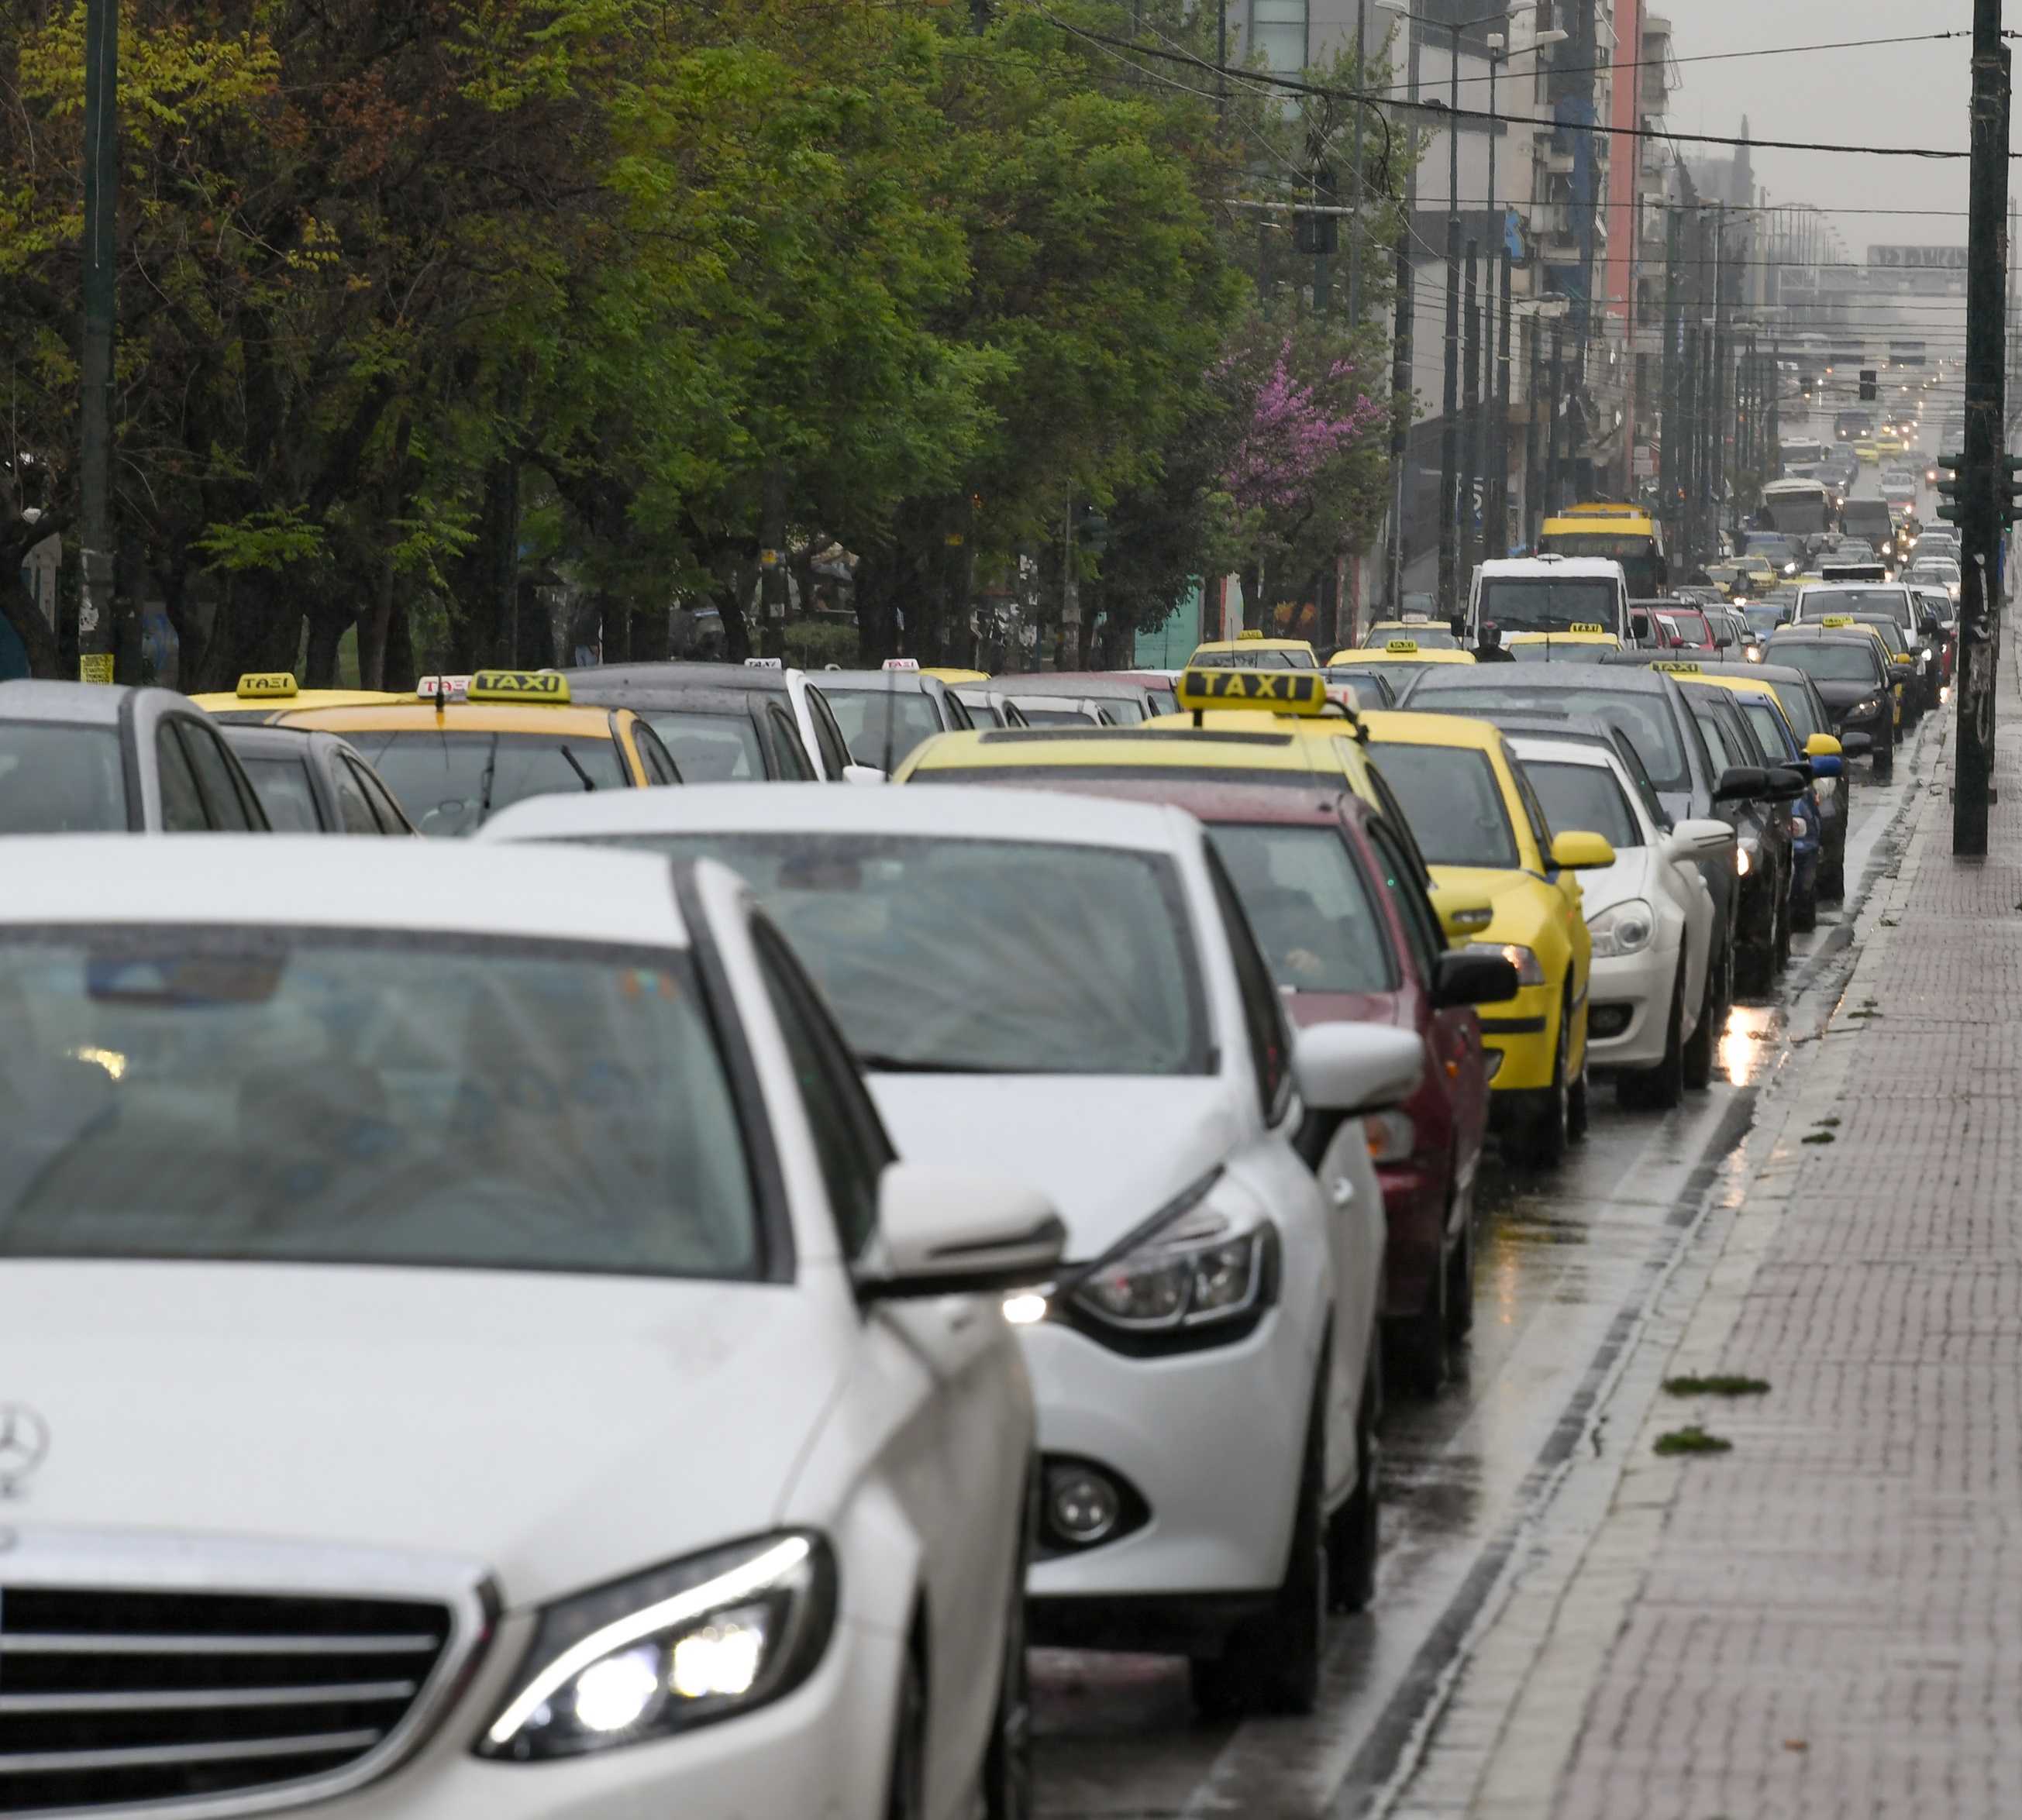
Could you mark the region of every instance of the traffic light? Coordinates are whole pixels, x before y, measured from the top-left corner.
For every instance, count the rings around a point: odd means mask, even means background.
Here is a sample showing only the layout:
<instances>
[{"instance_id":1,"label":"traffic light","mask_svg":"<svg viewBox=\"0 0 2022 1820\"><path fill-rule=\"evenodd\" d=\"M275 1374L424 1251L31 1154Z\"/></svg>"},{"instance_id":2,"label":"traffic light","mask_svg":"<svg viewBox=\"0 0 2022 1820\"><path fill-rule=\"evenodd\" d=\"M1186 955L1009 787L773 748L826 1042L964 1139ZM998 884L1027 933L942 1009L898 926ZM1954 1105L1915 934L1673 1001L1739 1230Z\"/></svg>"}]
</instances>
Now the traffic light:
<instances>
[{"instance_id":1,"label":"traffic light","mask_svg":"<svg viewBox=\"0 0 2022 1820\"><path fill-rule=\"evenodd\" d=\"M2002 528L2012 527L2022 520L2022 458L2008 454L2003 458L2003 469L1999 494L1999 522Z\"/></svg>"},{"instance_id":2,"label":"traffic light","mask_svg":"<svg viewBox=\"0 0 2022 1820\"><path fill-rule=\"evenodd\" d=\"M1940 454L1937 463L1937 471L1942 475L1949 470L1950 478L1937 478L1935 488L1940 498L1936 516L1955 525L1962 523L1962 505L1960 497L1961 480L1958 476L1965 462L1962 454Z\"/></svg>"},{"instance_id":3,"label":"traffic light","mask_svg":"<svg viewBox=\"0 0 2022 1820\"><path fill-rule=\"evenodd\" d=\"M1878 395L1877 370L1860 370L1859 375L1859 399L1863 402L1871 402L1877 400Z\"/></svg>"}]
</instances>

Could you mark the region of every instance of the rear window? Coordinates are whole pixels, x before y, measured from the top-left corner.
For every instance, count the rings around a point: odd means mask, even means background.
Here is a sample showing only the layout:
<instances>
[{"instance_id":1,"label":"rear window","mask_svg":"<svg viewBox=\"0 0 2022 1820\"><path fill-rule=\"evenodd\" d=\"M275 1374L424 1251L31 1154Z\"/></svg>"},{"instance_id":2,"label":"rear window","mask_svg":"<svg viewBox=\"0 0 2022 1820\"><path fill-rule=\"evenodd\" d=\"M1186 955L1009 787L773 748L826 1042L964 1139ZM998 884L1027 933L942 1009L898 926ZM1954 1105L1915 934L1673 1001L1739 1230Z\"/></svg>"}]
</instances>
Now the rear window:
<instances>
[{"instance_id":1,"label":"rear window","mask_svg":"<svg viewBox=\"0 0 2022 1820\"><path fill-rule=\"evenodd\" d=\"M1465 714L1470 709L1538 709L1571 716L1592 716L1626 735L1641 757L1657 790L1667 792L1687 791L1692 787L1681 731L1666 695L1646 689L1614 691L1582 681L1574 687L1550 688L1517 682L1497 686L1472 682L1455 687L1423 689L1415 695L1409 706L1430 711Z\"/></svg>"},{"instance_id":2,"label":"rear window","mask_svg":"<svg viewBox=\"0 0 2022 1820\"><path fill-rule=\"evenodd\" d=\"M26 721L0 722L0 835L127 831L127 806L119 736L113 728Z\"/></svg>"},{"instance_id":3,"label":"rear window","mask_svg":"<svg viewBox=\"0 0 2022 1820\"><path fill-rule=\"evenodd\" d=\"M942 730L933 701L922 691L885 688L852 688L831 680L823 683L823 690L848 746L853 762L889 772L896 769L918 745Z\"/></svg>"},{"instance_id":4,"label":"rear window","mask_svg":"<svg viewBox=\"0 0 2022 1820\"><path fill-rule=\"evenodd\" d=\"M1847 643L1776 639L1772 642L1772 662L1803 670L1816 680L1866 683L1877 681L1880 653Z\"/></svg>"},{"instance_id":5,"label":"rear window","mask_svg":"<svg viewBox=\"0 0 2022 1820\"><path fill-rule=\"evenodd\" d=\"M688 782L763 781L766 776L757 734L748 715L743 713L714 715L690 712L655 710L646 717L673 758L682 778Z\"/></svg>"},{"instance_id":6,"label":"rear window","mask_svg":"<svg viewBox=\"0 0 2022 1820\"><path fill-rule=\"evenodd\" d=\"M1372 741L1365 750L1394 791L1422 853L1427 863L1509 870L1519 866L1518 851L1502 790L1487 753L1477 749Z\"/></svg>"},{"instance_id":7,"label":"rear window","mask_svg":"<svg viewBox=\"0 0 2022 1820\"><path fill-rule=\"evenodd\" d=\"M274 832L323 832L308 769L301 760L241 754L240 763L254 786Z\"/></svg>"},{"instance_id":8,"label":"rear window","mask_svg":"<svg viewBox=\"0 0 2022 1820\"><path fill-rule=\"evenodd\" d=\"M1605 766L1527 758L1523 762L1553 835L1578 830L1600 833L1617 849L1643 846L1641 828L1611 769Z\"/></svg>"},{"instance_id":9,"label":"rear window","mask_svg":"<svg viewBox=\"0 0 2022 1820\"><path fill-rule=\"evenodd\" d=\"M472 835L490 815L516 801L548 793L570 794L625 788L628 781L616 747L611 739L535 734L465 732L418 728L349 735L423 835L455 837Z\"/></svg>"},{"instance_id":10,"label":"rear window","mask_svg":"<svg viewBox=\"0 0 2022 1820\"><path fill-rule=\"evenodd\" d=\"M1797 616L1801 622L1814 622L1829 615L1881 615L1900 624L1911 624L1911 612L1906 594L1900 587L1849 587L1808 589L1801 599Z\"/></svg>"},{"instance_id":11,"label":"rear window","mask_svg":"<svg viewBox=\"0 0 2022 1820\"><path fill-rule=\"evenodd\" d=\"M1279 988L1296 991L1380 993L1396 990L1399 981L1367 884L1338 830L1325 826L1279 824L1213 824L1207 830Z\"/></svg>"}]
</instances>

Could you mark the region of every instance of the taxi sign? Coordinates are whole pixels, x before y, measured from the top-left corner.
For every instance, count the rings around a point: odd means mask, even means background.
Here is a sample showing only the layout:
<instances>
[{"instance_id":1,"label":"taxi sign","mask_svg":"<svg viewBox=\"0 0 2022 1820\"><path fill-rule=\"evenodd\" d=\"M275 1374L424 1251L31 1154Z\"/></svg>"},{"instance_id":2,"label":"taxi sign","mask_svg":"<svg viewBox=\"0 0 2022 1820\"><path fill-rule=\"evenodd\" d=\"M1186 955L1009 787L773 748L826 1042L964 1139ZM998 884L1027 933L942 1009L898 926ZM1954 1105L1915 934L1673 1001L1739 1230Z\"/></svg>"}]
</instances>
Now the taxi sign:
<instances>
[{"instance_id":1,"label":"taxi sign","mask_svg":"<svg viewBox=\"0 0 2022 1820\"><path fill-rule=\"evenodd\" d=\"M1244 629L1239 631L1237 636L1239 640L1262 640L1265 635L1261 629Z\"/></svg>"},{"instance_id":2,"label":"taxi sign","mask_svg":"<svg viewBox=\"0 0 2022 1820\"><path fill-rule=\"evenodd\" d=\"M1680 674L1698 674L1702 673L1702 666L1696 661L1661 659L1652 662L1648 667L1654 670Z\"/></svg>"},{"instance_id":3,"label":"taxi sign","mask_svg":"<svg viewBox=\"0 0 2022 1820\"><path fill-rule=\"evenodd\" d=\"M246 673L239 677L235 693L242 701L294 698L299 691L297 680L292 672L274 673Z\"/></svg>"},{"instance_id":4,"label":"taxi sign","mask_svg":"<svg viewBox=\"0 0 2022 1820\"><path fill-rule=\"evenodd\" d=\"M568 703L571 698L568 679L557 670L528 671L489 669L480 671L470 678L466 698L472 702L518 702Z\"/></svg>"},{"instance_id":5,"label":"taxi sign","mask_svg":"<svg viewBox=\"0 0 2022 1820\"><path fill-rule=\"evenodd\" d=\"M469 675L435 675L422 677L418 681L416 692L421 698L446 700L465 697L473 679Z\"/></svg>"},{"instance_id":6,"label":"taxi sign","mask_svg":"<svg viewBox=\"0 0 2022 1820\"><path fill-rule=\"evenodd\" d=\"M885 671L916 672L920 667L918 659L912 658L889 658L883 661L882 667Z\"/></svg>"},{"instance_id":7,"label":"taxi sign","mask_svg":"<svg viewBox=\"0 0 2022 1820\"><path fill-rule=\"evenodd\" d=\"M1834 629L1849 627L1856 623L1854 617L1849 615L1834 615L1823 617L1819 622L1822 626Z\"/></svg>"},{"instance_id":8,"label":"taxi sign","mask_svg":"<svg viewBox=\"0 0 2022 1820\"><path fill-rule=\"evenodd\" d=\"M1388 640L1384 648L1387 655L1407 655L1417 654L1420 647L1416 640L1398 638Z\"/></svg>"},{"instance_id":9,"label":"taxi sign","mask_svg":"<svg viewBox=\"0 0 2022 1820\"><path fill-rule=\"evenodd\" d=\"M1198 713L1210 709L1257 709L1281 713L1308 716L1323 714L1330 705L1323 673L1318 672L1203 668L1186 669L1181 676L1176 688L1177 703L1181 711Z\"/></svg>"},{"instance_id":10,"label":"taxi sign","mask_svg":"<svg viewBox=\"0 0 2022 1820\"><path fill-rule=\"evenodd\" d=\"M776 670L783 669L783 660L778 657L757 656L746 658L743 661L743 667Z\"/></svg>"},{"instance_id":11,"label":"taxi sign","mask_svg":"<svg viewBox=\"0 0 2022 1820\"><path fill-rule=\"evenodd\" d=\"M1569 629L1571 633L1575 634L1605 635L1605 628L1599 623L1573 623Z\"/></svg>"}]
</instances>

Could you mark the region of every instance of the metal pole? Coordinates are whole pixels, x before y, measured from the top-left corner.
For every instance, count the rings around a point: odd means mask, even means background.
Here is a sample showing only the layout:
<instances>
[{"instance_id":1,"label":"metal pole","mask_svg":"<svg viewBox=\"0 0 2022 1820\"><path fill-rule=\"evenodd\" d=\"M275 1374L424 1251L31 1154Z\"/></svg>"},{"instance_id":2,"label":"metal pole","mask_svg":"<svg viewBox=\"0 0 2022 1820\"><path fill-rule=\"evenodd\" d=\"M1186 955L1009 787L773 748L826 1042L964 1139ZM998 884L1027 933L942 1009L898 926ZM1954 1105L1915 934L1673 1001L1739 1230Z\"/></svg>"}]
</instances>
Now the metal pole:
<instances>
[{"instance_id":1,"label":"metal pole","mask_svg":"<svg viewBox=\"0 0 2022 1820\"><path fill-rule=\"evenodd\" d=\"M1680 271L1681 211L1673 206L1666 209L1666 252L1659 458L1659 495L1670 559L1683 562L1685 553L1679 505L1684 437L1680 414Z\"/></svg>"},{"instance_id":2,"label":"metal pole","mask_svg":"<svg viewBox=\"0 0 2022 1820\"><path fill-rule=\"evenodd\" d=\"M1506 236L1498 259L1500 284L1499 349L1497 356L1488 509L1491 517L1484 549L1491 558L1506 557L1509 549L1509 421L1511 397L1512 261Z\"/></svg>"},{"instance_id":3,"label":"metal pole","mask_svg":"<svg viewBox=\"0 0 2022 1820\"><path fill-rule=\"evenodd\" d=\"M1458 73L1460 27L1451 27L1450 101L1447 126L1449 139L1449 203L1446 239L1446 294L1439 547L1439 613L1449 619L1458 615L1458 406L1461 288L1460 276L1461 235L1458 191Z\"/></svg>"},{"instance_id":4,"label":"metal pole","mask_svg":"<svg viewBox=\"0 0 2022 1820\"><path fill-rule=\"evenodd\" d=\"M115 226L118 67L118 0L87 0L85 121L83 308L80 414L81 600L79 614L79 676L82 682L109 684L114 681L115 564L111 509L111 410L114 337L116 322Z\"/></svg>"},{"instance_id":5,"label":"metal pole","mask_svg":"<svg viewBox=\"0 0 2022 1820\"><path fill-rule=\"evenodd\" d=\"M2003 42L2002 0L1975 0L1972 93L1964 460L1959 472L1962 554L1959 638L1954 677L1957 713L1953 850L1956 856L1986 855L1995 742L1994 706L2002 502L2006 498L2003 405L2009 117L2010 59Z\"/></svg>"},{"instance_id":6,"label":"metal pole","mask_svg":"<svg viewBox=\"0 0 2022 1820\"><path fill-rule=\"evenodd\" d=\"M1396 276L1392 392L1395 405L1392 436L1392 481L1390 566L1388 605L1392 615L1401 615L1407 559L1407 485L1411 425L1415 398L1414 378L1414 268L1412 254L1417 208L1417 164L1414 161L1407 173L1402 224L1396 253ZM1419 98L1420 46L1418 35L1407 21L1407 98L1414 112Z\"/></svg>"},{"instance_id":7,"label":"metal pole","mask_svg":"<svg viewBox=\"0 0 2022 1820\"><path fill-rule=\"evenodd\" d=\"M1355 104L1349 200L1353 212L1345 221L1349 238L1348 283L1349 327L1352 332L1360 327L1360 316L1361 250L1360 221L1363 199L1363 164L1365 121L1363 93L1366 88L1366 24L1367 0L1358 0L1355 86L1357 97Z\"/></svg>"},{"instance_id":8,"label":"metal pole","mask_svg":"<svg viewBox=\"0 0 2022 1820\"><path fill-rule=\"evenodd\" d=\"M1462 446L1464 458L1460 491L1458 579L1463 594L1471 593L1473 568L1479 554L1476 523L1477 504L1484 486L1481 393L1484 315L1479 282L1480 263L1477 244L1471 237L1465 244L1465 266Z\"/></svg>"}]
</instances>

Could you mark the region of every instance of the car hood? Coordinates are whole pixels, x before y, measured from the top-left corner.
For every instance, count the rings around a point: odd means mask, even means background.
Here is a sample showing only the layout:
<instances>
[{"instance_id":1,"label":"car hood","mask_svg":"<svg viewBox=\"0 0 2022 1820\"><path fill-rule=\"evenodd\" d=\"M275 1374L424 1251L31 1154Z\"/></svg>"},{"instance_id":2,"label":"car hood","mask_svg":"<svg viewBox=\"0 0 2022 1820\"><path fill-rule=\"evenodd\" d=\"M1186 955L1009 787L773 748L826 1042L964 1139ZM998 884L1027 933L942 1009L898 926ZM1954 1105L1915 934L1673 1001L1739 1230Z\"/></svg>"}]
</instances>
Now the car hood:
<instances>
[{"instance_id":1,"label":"car hood","mask_svg":"<svg viewBox=\"0 0 2022 1820\"><path fill-rule=\"evenodd\" d=\"M1551 919L1557 906L1552 901L1557 892L1537 874L1522 870L1475 868L1434 864L1429 866L1436 884L1487 895L1493 910L1492 921L1474 940L1494 943L1512 943L1528 945L1535 942L1541 927Z\"/></svg>"},{"instance_id":2,"label":"car hood","mask_svg":"<svg viewBox=\"0 0 2022 1820\"><path fill-rule=\"evenodd\" d=\"M908 1160L998 1170L1031 1182L1050 1196L1070 1232L1066 1256L1073 1261L1093 1258L1228 1155L1244 1134L1232 1100L1235 1085L1220 1075L1169 1077L960 1075L878 1074L868 1078L874 1096L900 1154Z\"/></svg>"},{"instance_id":3,"label":"car hood","mask_svg":"<svg viewBox=\"0 0 2022 1820\"><path fill-rule=\"evenodd\" d=\"M11 1523L286 1540L458 1556L491 1570L509 1607L534 1603L774 1526L794 1467L838 1388L843 1355L794 1289L782 1286L564 1275L220 1263L10 1260L0 1266L0 1402L27 1406L47 1424L46 1457L5 1511Z\"/></svg>"},{"instance_id":4,"label":"car hood","mask_svg":"<svg viewBox=\"0 0 2022 1820\"><path fill-rule=\"evenodd\" d=\"M1829 708L1845 708L1871 695L1879 695L1883 685L1873 680L1860 682L1814 680L1819 695Z\"/></svg>"}]
</instances>

